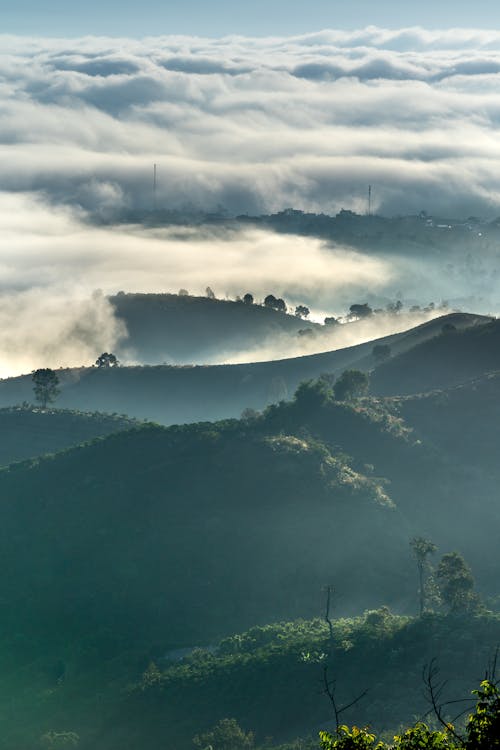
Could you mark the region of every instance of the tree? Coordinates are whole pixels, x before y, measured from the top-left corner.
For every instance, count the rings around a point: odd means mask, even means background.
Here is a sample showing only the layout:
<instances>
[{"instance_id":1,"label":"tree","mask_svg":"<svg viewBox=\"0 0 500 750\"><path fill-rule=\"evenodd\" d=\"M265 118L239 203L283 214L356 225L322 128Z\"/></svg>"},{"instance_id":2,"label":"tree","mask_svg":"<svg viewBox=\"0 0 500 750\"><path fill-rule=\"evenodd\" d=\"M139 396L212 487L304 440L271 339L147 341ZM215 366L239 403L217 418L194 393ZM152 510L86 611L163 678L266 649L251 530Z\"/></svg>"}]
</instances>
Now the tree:
<instances>
[{"instance_id":1,"label":"tree","mask_svg":"<svg viewBox=\"0 0 500 750\"><path fill-rule=\"evenodd\" d=\"M36 400L40 402L43 408L46 408L47 404L54 402L60 392L58 388L59 383L59 379L55 372L49 368L42 368L32 372L32 380L34 384L34 391Z\"/></svg>"},{"instance_id":2,"label":"tree","mask_svg":"<svg viewBox=\"0 0 500 750\"><path fill-rule=\"evenodd\" d=\"M452 552L444 555L441 560L436 571L436 575L442 600L446 605L451 613L463 613L476 609L478 604L478 598L474 591L474 579L471 571L464 559L462 555L457 552Z\"/></svg>"},{"instance_id":3,"label":"tree","mask_svg":"<svg viewBox=\"0 0 500 750\"><path fill-rule=\"evenodd\" d=\"M403 302L402 304L401 300L397 300L397 301L393 303L389 303L387 306L387 312L397 314L401 311L403 307Z\"/></svg>"},{"instance_id":4,"label":"tree","mask_svg":"<svg viewBox=\"0 0 500 750\"><path fill-rule=\"evenodd\" d=\"M349 309L349 319L360 319L365 318L371 316L373 312L367 303L361 304L356 303L351 305Z\"/></svg>"},{"instance_id":5,"label":"tree","mask_svg":"<svg viewBox=\"0 0 500 750\"><path fill-rule=\"evenodd\" d=\"M294 395L294 401L301 411L306 413L320 408L332 398L332 392L330 384L325 380L321 378L317 380L311 380L300 383Z\"/></svg>"},{"instance_id":6,"label":"tree","mask_svg":"<svg viewBox=\"0 0 500 750\"><path fill-rule=\"evenodd\" d=\"M254 298L252 294L247 292L243 297L243 302L248 305L252 305L254 302Z\"/></svg>"},{"instance_id":7,"label":"tree","mask_svg":"<svg viewBox=\"0 0 500 750\"><path fill-rule=\"evenodd\" d=\"M286 304L282 298L277 298L272 294L270 294L265 297L264 302L264 306L274 310L282 312L286 312Z\"/></svg>"},{"instance_id":8,"label":"tree","mask_svg":"<svg viewBox=\"0 0 500 750\"><path fill-rule=\"evenodd\" d=\"M181 288L178 293L178 296L189 296L189 293L187 289Z\"/></svg>"},{"instance_id":9,"label":"tree","mask_svg":"<svg viewBox=\"0 0 500 750\"><path fill-rule=\"evenodd\" d=\"M391 349L390 345L386 344L378 344L373 347L372 351L372 355L375 360L379 364L388 359L391 355Z\"/></svg>"},{"instance_id":10,"label":"tree","mask_svg":"<svg viewBox=\"0 0 500 750\"><path fill-rule=\"evenodd\" d=\"M270 294L265 297L264 302L264 306L269 307L267 308L275 309L277 299L276 298L273 294Z\"/></svg>"},{"instance_id":11,"label":"tree","mask_svg":"<svg viewBox=\"0 0 500 750\"><path fill-rule=\"evenodd\" d=\"M325 317L324 321L324 325L327 326L332 326L339 325L339 324L338 320L334 317L330 316L329 317Z\"/></svg>"},{"instance_id":12,"label":"tree","mask_svg":"<svg viewBox=\"0 0 500 750\"><path fill-rule=\"evenodd\" d=\"M215 294L209 285L208 287L207 285L206 291L206 295L208 299L215 299Z\"/></svg>"},{"instance_id":13,"label":"tree","mask_svg":"<svg viewBox=\"0 0 500 750\"><path fill-rule=\"evenodd\" d=\"M115 367L119 366L119 362L117 358L113 353L104 352L96 359L95 366L99 368L106 368Z\"/></svg>"},{"instance_id":14,"label":"tree","mask_svg":"<svg viewBox=\"0 0 500 750\"><path fill-rule=\"evenodd\" d=\"M410 547L417 563L418 576L419 580L419 609L421 617L425 610L426 597L425 582L425 570L428 565L428 556L435 553L437 549L436 545L422 537L415 537L410 540Z\"/></svg>"},{"instance_id":15,"label":"tree","mask_svg":"<svg viewBox=\"0 0 500 750\"><path fill-rule=\"evenodd\" d=\"M204 750L207 748L212 748L212 750L251 750L254 746L254 736L252 732L247 733L240 727L235 719L230 719L226 718L221 720L210 730L194 737L193 743L197 749Z\"/></svg>"},{"instance_id":16,"label":"tree","mask_svg":"<svg viewBox=\"0 0 500 750\"><path fill-rule=\"evenodd\" d=\"M309 308L307 306L303 305L297 305L295 309L295 316L298 317L302 318L306 318L309 316L310 312Z\"/></svg>"},{"instance_id":17,"label":"tree","mask_svg":"<svg viewBox=\"0 0 500 750\"><path fill-rule=\"evenodd\" d=\"M335 399L339 401L345 401L350 400L364 396L368 393L369 387L369 378L367 374L357 370L345 370L342 374L333 387Z\"/></svg>"}]
</instances>

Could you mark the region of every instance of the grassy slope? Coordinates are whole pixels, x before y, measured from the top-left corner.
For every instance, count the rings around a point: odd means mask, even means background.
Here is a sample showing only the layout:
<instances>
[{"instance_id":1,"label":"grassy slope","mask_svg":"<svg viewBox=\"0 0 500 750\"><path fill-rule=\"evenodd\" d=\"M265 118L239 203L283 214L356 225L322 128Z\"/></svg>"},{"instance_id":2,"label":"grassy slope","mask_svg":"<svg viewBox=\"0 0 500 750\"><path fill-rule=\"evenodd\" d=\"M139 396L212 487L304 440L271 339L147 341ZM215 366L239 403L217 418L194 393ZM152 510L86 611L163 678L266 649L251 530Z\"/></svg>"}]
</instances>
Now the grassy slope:
<instances>
[{"instance_id":1,"label":"grassy slope","mask_svg":"<svg viewBox=\"0 0 500 750\"><path fill-rule=\"evenodd\" d=\"M459 384L488 372L500 369L500 321L495 320L484 325L474 326L464 330L442 334L398 355L378 367L372 375L372 392L382 395L407 395L439 388L444 388Z\"/></svg>"},{"instance_id":2,"label":"grassy slope","mask_svg":"<svg viewBox=\"0 0 500 750\"><path fill-rule=\"evenodd\" d=\"M367 370L375 366L371 354L374 342L367 343L332 352L276 361L238 365L198 367L132 367L104 370L88 369L58 370L62 388L58 403L62 407L89 410L124 412L135 417L171 424L239 416L246 407L261 409L268 404L291 396L301 381L317 377L325 372L339 373L352 366ZM390 344L394 353L402 352L439 333L444 322L452 321L457 327L473 325L479 320L478 316L457 314L434 320L409 331L379 340ZM32 384L29 375L0 381L0 405L9 405L32 399Z\"/></svg>"},{"instance_id":3,"label":"grassy slope","mask_svg":"<svg viewBox=\"0 0 500 750\"><path fill-rule=\"evenodd\" d=\"M145 363L203 361L216 355L224 356L263 344L269 338L284 334L294 337L299 329L320 327L299 318L257 305L247 305L241 302L171 294L121 294L110 298L117 315L126 325L129 337L119 344L140 361Z\"/></svg>"},{"instance_id":4,"label":"grassy slope","mask_svg":"<svg viewBox=\"0 0 500 750\"><path fill-rule=\"evenodd\" d=\"M133 427L134 421L124 417L96 413L92 414L63 410L44 410L25 407L0 408L0 466L49 453L54 453L80 443Z\"/></svg>"}]
</instances>

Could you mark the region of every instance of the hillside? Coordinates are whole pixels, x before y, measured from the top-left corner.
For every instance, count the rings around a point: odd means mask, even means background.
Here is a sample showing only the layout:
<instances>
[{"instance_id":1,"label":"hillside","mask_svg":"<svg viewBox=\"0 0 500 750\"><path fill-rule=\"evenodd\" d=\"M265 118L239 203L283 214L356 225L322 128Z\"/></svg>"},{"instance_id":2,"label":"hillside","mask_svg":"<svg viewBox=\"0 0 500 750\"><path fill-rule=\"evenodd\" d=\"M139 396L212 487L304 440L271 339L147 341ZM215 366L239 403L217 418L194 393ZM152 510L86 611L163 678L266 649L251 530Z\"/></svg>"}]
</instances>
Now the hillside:
<instances>
[{"instance_id":1,"label":"hillside","mask_svg":"<svg viewBox=\"0 0 500 750\"><path fill-rule=\"evenodd\" d=\"M457 385L488 372L500 369L500 321L494 320L484 324L460 330L452 330L443 333L399 354L377 367L372 376L372 391L379 395L407 395Z\"/></svg>"},{"instance_id":2,"label":"hillside","mask_svg":"<svg viewBox=\"0 0 500 750\"><path fill-rule=\"evenodd\" d=\"M263 345L280 336L295 337L300 329L320 329L318 325L289 314L256 304L178 294L130 294L121 293L110 298L116 317L126 325L127 337L119 343L117 354L146 364L204 362L226 359L232 355Z\"/></svg>"},{"instance_id":3,"label":"hillside","mask_svg":"<svg viewBox=\"0 0 500 750\"><path fill-rule=\"evenodd\" d=\"M417 600L414 564L407 543L417 533L433 539L441 553L458 548L472 565L479 590L487 596L497 594L499 523L497 497L500 467L480 452L445 450L448 435L469 422L470 435L494 436L498 412L486 408L497 392L498 378L483 378L465 393L458 389L415 399L366 399L350 404L333 401L324 385L303 387L294 401L269 408L261 418L167 428L144 424L40 460L17 463L0 472L0 546L5 576L0 577L0 599L4 605L0 628L0 656L4 665L0 701L0 747L7 750L30 749L44 732L70 730L81 736L80 750L163 750L164 746L188 750L192 736L231 712L247 728L282 739L315 730L329 717L319 685L325 626L265 630L269 621L316 616L324 610L325 584L335 585L335 614L340 616L387 604L397 611L416 612ZM490 646L498 640L498 620L440 618L412 623L380 611L367 617L337 624L337 661L343 677L339 687L349 697L361 681L373 694L359 716L383 729L408 719L409 705L419 707L421 663L439 653L448 672L466 649L466 666L455 688L483 667ZM211 644L230 634L258 624L263 628L222 643L215 655L197 652L176 667L178 649ZM439 430L430 421L437 405ZM377 680L367 680L367 664Z\"/></svg>"},{"instance_id":4,"label":"hillside","mask_svg":"<svg viewBox=\"0 0 500 750\"><path fill-rule=\"evenodd\" d=\"M111 626L120 612L120 629L148 634L164 633L165 621L172 640L206 637L260 621L317 612L318 589L333 576L342 585L344 611L360 605L408 603L413 587L407 549L408 538L415 533L427 533L443 548L458 547L472 563L486 591L494 587L493 560L483 558L484 545L493 544L499 532L495 496L500 470L492 463L482 464L477 454L465 455L437 449L437 443L393 414L392 404L368 400L349 406L313 389L303 389L295 401L270 408L263 417L244 421L169 428L141 426L42 460L16 464L0 473L2 505L1 550L11 575L0 583L0 596L15 601L14 612L24 612L29 623L36 608L36 624L54 628L54 619L86 628L96 619ZM442 430L456 427L456 404L440 412ZM65 570L67 559L71 560L71 575L57 573L57 586L51 573ZM485 435L497 425L493 411L489 422L485 419ZM18 557L20 539L30 554ZM449 514L461 519L451 530Z\"/></svg>"},{"instance_id":5,"label":"hillside","mask_svg":"<svg viewBox=\"0 0 500 750\"><path fill-rule=\"evenodd\" d=\"M133 427L136 423L132 420L122 416L94 413L85 413L66 410L44 410L27 407L0 408L0 466L5 466L15 461L19 461L49 453L54 453L90 440Z\"/></svg>"},{"instance_id":6,"label":"hillside","mask_svg":"<svg viewBox=\"0 0 500 750\"><path fill-rule=\"evenodd\" d=\"M395 355L408 350L425 341L438 336L446 323L452 323L458 330L484 321L483 317L456 313L441 317L402 333L331 352L288 359L238 365L175 367L167 366L145 367L125 367L105 369L89 368L58 370L62 392L56 403L62 408L123 413L141 419L147 419L167 424L193 422L239 416L245 408L261 409L269 404L291 397L301 381L318 377L325 372L339 374L349 366L371 371L376 363L371 353L375 343L388 343ZM0 380L0 406L8 406L33 400L31 376Z\"/></svg>"}]
</instances>

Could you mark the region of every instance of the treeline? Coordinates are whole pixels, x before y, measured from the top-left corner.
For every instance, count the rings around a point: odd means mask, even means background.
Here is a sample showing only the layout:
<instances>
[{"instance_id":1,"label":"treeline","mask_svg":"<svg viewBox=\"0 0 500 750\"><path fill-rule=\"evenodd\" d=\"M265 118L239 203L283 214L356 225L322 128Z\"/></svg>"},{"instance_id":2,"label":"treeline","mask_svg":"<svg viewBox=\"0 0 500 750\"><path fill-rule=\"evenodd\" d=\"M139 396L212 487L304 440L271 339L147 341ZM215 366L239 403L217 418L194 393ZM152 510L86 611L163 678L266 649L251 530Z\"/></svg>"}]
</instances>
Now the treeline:
<instances>
[{"instance_id":1,"label":"treeline","mask_svg":"<svg viewBox=\"0 0 500 750\"><path fill-rule=\"evenodd\" d=\"M324 318L324 325L328 326L362 320L375 315L386 314L398 314L406 310L402 300L398 299L388 303L383 307L372 307L367 302L351 304L345 315L340 317L328 316ZM278 297L271 293L267 295L259 302L252 292L247 292L242 295L237 295L233 301L247 305L258 305L287 314L292 314L299 318L306 319L310 316L310 309L306 304L288 305L282 297ZM406 309L410 314L439 312L445 314L451 310L447 301L441 301L440 303L430 302L424 306L413 304ZM206 298L214 300L219 299L209 285L205 291ZM178 293L181 298L190 296L188 290L181 288ZM124 293L120 291L119 295Z\"/></svg>"}]
</instances>

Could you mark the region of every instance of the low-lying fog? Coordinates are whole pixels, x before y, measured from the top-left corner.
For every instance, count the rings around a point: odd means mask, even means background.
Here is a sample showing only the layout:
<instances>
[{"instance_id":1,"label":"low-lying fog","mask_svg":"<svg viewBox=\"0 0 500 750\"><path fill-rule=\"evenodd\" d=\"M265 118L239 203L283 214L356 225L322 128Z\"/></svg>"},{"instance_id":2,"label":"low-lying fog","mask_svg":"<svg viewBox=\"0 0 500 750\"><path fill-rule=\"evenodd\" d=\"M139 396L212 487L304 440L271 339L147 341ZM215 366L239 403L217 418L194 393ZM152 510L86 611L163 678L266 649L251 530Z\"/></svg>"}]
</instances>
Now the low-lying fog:
<instances>
[{"instance_id":1,"label":"low-lying fog","mask_svg":"<svg viewBox=\"0 0 500 750\"><path fill-rule=\"evenodd\" d=\"M0 375L4 377L25 372L41 366L62 367L91 364L102 350L116 350L126 339L126 329L115 317L106 296L122 290L129 292L175 292L184 287L192 294L204 294L208 284L219 298L232 298L249 291L260 301L269 293L284 297L289 305L308 304L313 319L346 314L351 303L367 301L375 307L400 297L407 306L448 298L452 305L455 298L481 292L470 288L467 277L450 279L445 267L390 256L369 257L345 247L332 247L316 239L279 234L258 230L186 228L147 229L136 226L92 226L78 211L54 206L33 195L0 193L0 232L4 240L0 272ZM209 361L238 361L282 357L346 346L418 324L436 313L377 317L359 324L335 328L330 335L309 339L295 336L264 341L257 351L215 352ZM485 298L480 306L485 313L494 302ZM472 301L469 306L477 312L478 304ZM196 351L189 360L196 363Z\"/></svg>"}]
</instances>

